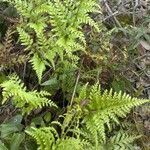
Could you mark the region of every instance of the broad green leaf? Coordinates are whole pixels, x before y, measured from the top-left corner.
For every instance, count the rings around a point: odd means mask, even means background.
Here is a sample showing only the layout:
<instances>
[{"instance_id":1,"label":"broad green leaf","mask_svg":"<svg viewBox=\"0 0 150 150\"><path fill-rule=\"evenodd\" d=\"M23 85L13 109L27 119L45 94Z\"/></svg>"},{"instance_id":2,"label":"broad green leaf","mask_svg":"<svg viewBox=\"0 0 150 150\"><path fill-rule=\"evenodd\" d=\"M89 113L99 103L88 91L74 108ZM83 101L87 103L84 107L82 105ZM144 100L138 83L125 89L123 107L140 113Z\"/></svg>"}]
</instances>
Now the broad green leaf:
<instances>
[{"instance_id":1,"label":"broad green leaf","mask_svg":"<svg viewBox=\"0 0 150 150\"><path fill-rule=\"evenodd\" d=\"M44 117L44 119L46 122L50 122L51 121L51 117L52 117L50 112L47 112Z\"/></svg>"},{"instance_id":2,"label":"broad green leaf","mask_svg":"<svg viewBox=\"0 0 150 150\"><path fill-rule=\"evenodd\" d=\"M16 132L20 130L16 125L10 124L2 124L1 127L0 131L1 129L1 138L4 138L15 132Z\"/></svg>"},{"instance_id":3,"label":"broad green leaf","mask_svg":"<svg viewBox=\"0 0 150 150\"><path fill-rule=\"evenodd\" d=\"M36 126L45 126L43 119L40 115L39 117L36 117L32 119L32 124L34 124Z\"/></svg>"},{"instance_id":4,"label":"broad green leaf","mask_svg":"<svg viewBox=\"0 0 150 150\"><path fill-rule=\"evenodd\" d=\"M1 124L0 127L1 137L4 138L8 136L13 133L18 132L16 131L21 131L23 126L21 125L22 117L21 115L18 115L14 117L5 123Z\"/></svg>"},{"instance_id":5,"label":"broad green leaf","mask_svg":"<svg viewBox=\"0 0 150 150\"><path fill-rule=\"evenodd\" d=\"M58 82L56 78L51 78L53 79L48 80L41 84L42 86L55 85L58 83Z\"/></svg>"},{"instance_id":6,"label":"broad green leaf","mask_svg":"<svg viewBox=\"0 0 150 150\"><path fill-rule=\"evenodd\" d=\"M6 122L10 124L15 124L16 125L21 124L22 119L23 119L22 115L17 115L11 118L11 119Z\"/></svg>"},{"instance_id":7,"label":"broad green leaf","mask_svg":"<svg viewBox=\"0 0 150 150\"><path fill-rule=\"evenodd\" d=\"M24 133L20 134L21 133L15 133L12 138L11 140L10 149L11 150L19 150L20 146L20 145L23 141L25 138L25 134Z\"/></svg>"},{"instance_id":8,"label":"broad green leaf","mask_svg":"<svg viewBox=\"0 0 150 150\"><path fill-rule=\"evenodd\" d=\"M140 43L146 50L150 50L150 45L147 41L143 40L141 40Z\"/></svg>"}]
</instances>

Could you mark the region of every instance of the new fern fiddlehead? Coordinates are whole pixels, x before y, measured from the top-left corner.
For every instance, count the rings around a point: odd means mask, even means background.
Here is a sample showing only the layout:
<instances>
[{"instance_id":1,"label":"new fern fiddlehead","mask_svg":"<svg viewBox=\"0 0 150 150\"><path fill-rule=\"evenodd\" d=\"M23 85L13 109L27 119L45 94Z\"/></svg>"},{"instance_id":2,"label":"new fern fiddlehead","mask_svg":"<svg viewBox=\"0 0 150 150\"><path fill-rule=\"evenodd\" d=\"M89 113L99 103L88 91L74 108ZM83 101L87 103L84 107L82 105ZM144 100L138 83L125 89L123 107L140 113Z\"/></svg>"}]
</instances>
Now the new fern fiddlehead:
<instances>
[{"instance_id":1,"label":"new fern fiddlehead","mask_svg":"<svg viewBox=\"0 0 150 150\"><path fill-rule=\"evenodd\" d=\"M45 97L51 95L48 92L44 91L36 92L38 91L30 91L28 92L26 88L19 78L15 75L13 75L8 78L10 79L4 82L0 85L3 89L2 94L3 95L3 99L2 103L4 103L11 98L14 104L17 108L20 108L23 114L28 114L33 110L39 108L41 108L45 106L56 106L52 101Z\"/></svg>"}]
</instances>

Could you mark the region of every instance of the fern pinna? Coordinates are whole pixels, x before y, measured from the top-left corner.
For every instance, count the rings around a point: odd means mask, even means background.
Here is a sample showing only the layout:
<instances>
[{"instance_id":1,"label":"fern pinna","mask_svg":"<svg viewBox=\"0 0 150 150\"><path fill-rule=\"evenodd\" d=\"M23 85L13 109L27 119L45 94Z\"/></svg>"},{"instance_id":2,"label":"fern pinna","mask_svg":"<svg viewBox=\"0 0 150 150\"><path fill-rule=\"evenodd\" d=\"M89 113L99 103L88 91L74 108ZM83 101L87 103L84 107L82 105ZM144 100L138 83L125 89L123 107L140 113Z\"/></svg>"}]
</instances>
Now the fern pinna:
<instances>
[{"instance_id":1,"label":"fern pinna","mask_svg":"<svg viewBox=\"0 0 150 150\"><path fill-rule=\"evenodd\" d=\"M30 91L28 92L26 88L19 78L15 75L11 75L10 77L9 75L9 80L8 80L4 82L0 85L3 89L2 93L3 99L2 103L4 104L7 100L8 101L10 97L12 100L12 101L17 108L20 108L23 114L28 114L33 110L39 108L41 108L45 106L53 106L57 107L52 101L45 97L51 95L48 92L44 91L36 92L38 91Z\"/></svg>"},{"instance_id":2,"label":"fern pinna","mask_svg":"<svg viewBox=\"0 0 150 150\"><path fill-rule=\"evenodd\" d=\"M96 0L74 0L76 1L68 0L48 0L50 1L44 0L29 0L31 1L25 0L2 0L8 2L14 6L17 10L20 15L20 24L18 24L17 30L20 36L21 44L25 46L25 49L30 51L31 57L31 62L36 73L38 77L39 81L41 81L43 72L46 68L46 65L55 67L55 57L59 55L62 60L65 56L65 59L69 59L74 62L78 60L78 57L73 53L79 50L84 50L86 42L85 39L84 34L82 30L82 24L88 24L98 30L98 25L93 21L89 15L89 13L94 12L99 9L97 3L96 5Z\"/></svg>"}]
</instances>

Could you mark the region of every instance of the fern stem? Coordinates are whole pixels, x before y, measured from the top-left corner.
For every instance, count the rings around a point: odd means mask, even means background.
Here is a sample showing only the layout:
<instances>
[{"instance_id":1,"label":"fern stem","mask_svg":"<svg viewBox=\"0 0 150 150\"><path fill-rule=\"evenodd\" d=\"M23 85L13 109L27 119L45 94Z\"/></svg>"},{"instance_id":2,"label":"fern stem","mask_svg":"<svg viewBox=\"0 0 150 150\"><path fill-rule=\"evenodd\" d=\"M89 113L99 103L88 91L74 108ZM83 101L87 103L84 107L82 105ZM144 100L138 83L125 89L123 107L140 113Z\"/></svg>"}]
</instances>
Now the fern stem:
<instances>
[{"instance_id":1,"label":"fern stem","mask_svg":"<svg viewBox=\"0 0 150 150\"><path fill-rule=\"evenodd\" d=\"M79 69L78 75L76 79L76 81L74 89L71 100L70 105L71 106L72 106L75 94L79 80L80 76L80 71Z\"/></svg>"}]
</instances>

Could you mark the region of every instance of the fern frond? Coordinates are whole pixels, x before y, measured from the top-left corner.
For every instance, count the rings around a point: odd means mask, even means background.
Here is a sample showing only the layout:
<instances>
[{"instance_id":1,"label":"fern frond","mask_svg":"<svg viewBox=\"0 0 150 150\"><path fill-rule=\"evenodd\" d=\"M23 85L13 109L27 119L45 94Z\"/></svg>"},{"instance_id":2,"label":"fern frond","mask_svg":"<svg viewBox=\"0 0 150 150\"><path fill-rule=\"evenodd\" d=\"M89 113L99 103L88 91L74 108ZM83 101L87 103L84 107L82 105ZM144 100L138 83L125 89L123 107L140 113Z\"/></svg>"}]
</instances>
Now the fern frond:
<instances>
[{"instance_id":1,"label":"fern frond","mask_svg":"<svg viewBox=\"0 0 150 150\"><path fill-rule=\"evenodd\" d=\"M119 132L112 137L110 139L108 142L109 147L108 150L132 150L134 149L133 144L133 142L141 137L142 136L130 135L124 132Z\"/></svg>"},{"instance_id":2,"label":"fern frond","mask_svg":"<svg viewBox=\"0 0 150 150\"><path fill-rule=\"evenodd\" d=\"M32 5L31 1L23 0L24 1L20 0L3 0L1 1L8 2L13 5L15 5L16 8L19 13L23 16L25 16L29 18L30 17L33 5Z\"/></svg>"},{"instance_id":3,"label":"fern frond","mask_svg":"<svg viewBox=\"0 0 150 150\"><path fill-rule=\"evenodd\" d=\"M54 60L57 55L63 60L64 56L68 59L73 59L71 60L78 63L78 56L73 54L74 52L79 50L81 51L85 50L86 41L82 29L83 24L88 24L94 27L98 30L98 26L96 22L90 17L89 13L93 12L97 9L97 5L96 0L88 0L90 1L84 0L73 1L67 0L63 1L59 0L50 1L42 0L33 1L23 0L3 0L12 4L17 10L20 16L23 21L23 24L22 21L17 29L19 34L19 38L22 45L26 47L26 49L30 50L30 54L34 54L36 55L33 57L31 56L31 61L33 65L33 69L35 70L40 81L42 77L42 73L45 68L45 64L47 65L52 64L52 67L55 67L55 62ZM43 62L43 64L39 58L41 57ZM37 63L41 64L38 68ZM36 36L31 37L31 34ZM43 56L39 56L39 53Z\"/></svg>"},{"instance_id":4,"label":"fern frond","mask_svg":"<svg viewBox=\"0 0 150 150\"><path fill-rule=\"evenodd\" d=\"M104 140L102 141L106 141L105 134L105 126L106 124L109 128L110 126L110 122L113 121L117 123L119 123L118 118L121 117L125 117L127 113L129 113L131 109L135 107L143 104L147 102L149 102L149 100L145 100L134 98L132 98L127 94L121 92L119 93L113 93L112 90L108 91L106 90L102 93L99 85L97 84L93 86L89 95L86 95L86 97L89 101L88 105L85 106L85 111L87 115L85 117L84 121L88 130L89 130L92 135L93 133L96 135L95 138L96 138L97 134ZM85 93L84 96L85 98Z\"/></svg>"},{"instance_id":5,"label":"fern frond","mask_svg":"<svg viewBox=\"0 0 150 150\"><path fill-rule=\"evenodd\" d=\"M40 38L41 38L45 35L42 35L42 37L39 36L43 33L44 30L47 26L44 21L40 20L38 21L40 22L32 23L28 23L28 26L33 29L34 29L34 30L36 33L39 39ZM43 42L41 41L43 43L46 41L44 40Z\"/></svg>"},{"instance_id":6,"label":"fern frond","mask_svg":"<svg viewBox=\"0 0 150 150\"><path fill-rule=\"evenodd\" d=\"M52 127L48 127L38 128L40 129L34 128L32 127L31 129L27 130L26 129L26 133L33 137L36 141L38 145L39 145L38 150L64 150L62 149L68 150L72 149L77 150L82 150L83 145L85 142L73 137L66 137L65 139L61 138L59 138L59 136L56 130Z\"/></svg>"},{"instance_id":7,"label":"fern frond","mask_svg":"<svg viewBox=\"0 0 150 150\"><path fill-rule=\"evenodd\" d=\"M35 53L31 60L30 61L33 67L33 68L35 71L38 77L39 83L41 83L42 75L46 68L45 65L44 61L40 58L39 57L36 53Z\"/></svg>"},{"instance_id":8,"label":"fern frond","mask_svg":"<svg viewBox=\"0 0 150 150\"><path fill-rule=\"evenodd\" d=\"M56 130L52 127L44 127L39 129L35 128L32 127L30 130L26 130L26 133L33 137L37 142L37 143L39 146L38 150L48 150L53 149L53 145L55 144L55 140L56 136L58 139L58 134Z\"/></svg>"},{"instance_id":9,"label":"fern frond","mask_svg":"<svg viewBox=\"0 0 150 150\"><path fill-rule=\"evenodd\" d=\"M84 85L81 90L79 94L79 98L77 99L82 100L83 100L87 98L87 89L88 83Z\"/></svg>"},{"instance_id":10,"label":"fern frond","mask_svg":"<svg viewBox=\"0 0 150 150\"><path fill-rule=\"evenodd\" d=\"M33 44L33 40L28 33L23 30L25 29L23 29L19 27L18 26L17 30L19 34L20 38L20 39L22 43L21 42L22 45L27 47L27 49L31 48L32 44Z\"/></svg>"},{"instance_id":11,"label":"fern frond","mask_svg":"<svg viewBox=\"0 0 150 150\"><path fill-rule=\"evenodd\" d=\"M77 139L73 137L66 137L66 139L62 139L57 141L55 149L60 150L64 150L62 149L68 150L72 150L70 149L77 150L82 150L83 148L83 146L84 142L79 139Z\"/></svg>"},{"instance_id":12,"label":"fern frond","mask_svg":"<svg viewBox=\"0 0 150 150\"><path fill-rule=\"evenodd\" d=\"M5 68L3 69L18 65L24 63L27 58L28 57L19 53L17 52L19 51L14 51L15 47L13 39L13 34L16 32L10 27L9 27L6 33L5 37L5 41L3 43L2 47L0 49L0 57L1 67Z\"/></svg>"},{"instance_id":13,"label":"fern frond","mask_svg":"<svg viewBox=\"0 0 150 150\"><path fill-rule=\"evenodd\" d=\"M42 3L42 4L37 6L34 11L35 13L35 14L39 15L47 13L49 13L52 8L52 3L50 2L45 2L47 3Z\"/></svg>"},{"instance_id":14,"label":"fern frond","mask_svg":"<svg viewBox=\"0 0 150 150\"><path fill-rule=\"evenodd\" d=\"M25 114L27 113L28 114L33 110L39 108L41 108L45 106L53 106L57 107L54 103L45 97L46 95L47 97L48 93L44 91L43 91L39 93L37 91L27 92L27 90L23 83L21 81L16 75L13 75L9 77L10 79L2 83L1 86L3 89L2 93L3 97L3 99L2 103L4 103L11 98L16 107L21 109L22 113Z\"/></svg>"}]
</instances>

